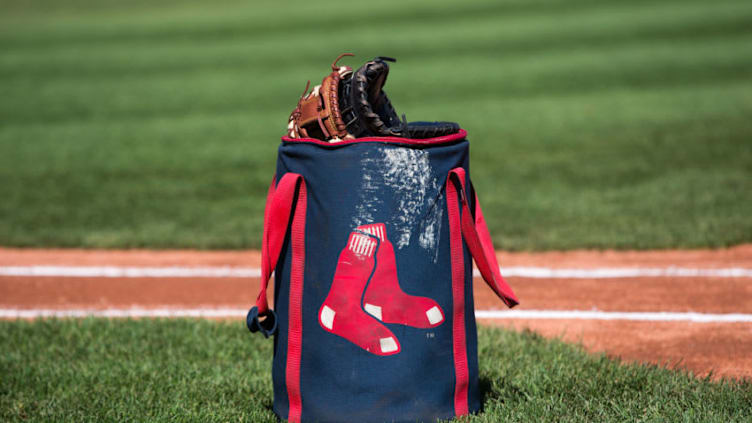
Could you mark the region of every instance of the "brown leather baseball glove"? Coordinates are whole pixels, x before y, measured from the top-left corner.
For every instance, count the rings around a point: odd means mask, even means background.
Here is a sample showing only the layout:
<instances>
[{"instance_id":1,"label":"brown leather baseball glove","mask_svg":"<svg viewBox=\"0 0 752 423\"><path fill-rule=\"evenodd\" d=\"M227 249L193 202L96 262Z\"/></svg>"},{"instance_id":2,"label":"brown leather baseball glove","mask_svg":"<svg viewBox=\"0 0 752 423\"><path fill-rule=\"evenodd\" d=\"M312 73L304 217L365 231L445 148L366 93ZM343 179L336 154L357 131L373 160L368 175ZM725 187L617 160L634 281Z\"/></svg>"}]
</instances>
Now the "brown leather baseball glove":
<instances>
[{"instance_id":1,"label":"brown leather baseball glove","mask_svg":"<svg viewBox=\"0 0 752 423\"><path fill-rule=\"evenodd\" d=\"M380 137L429 138L452 134L459 131L459 125L453 122L407 122L403 114L401 121L383 89L389 70L389 63L397 60L386 57L378 57L366 63L355 72L348 66L337 66L337 62L344 56L354 56L349 53L343 53L331 64L332 72L308 93L310 80L289 119L287 135L292 138L313 138L333 142L362 137Z\"/></svg>"}]
</instances>

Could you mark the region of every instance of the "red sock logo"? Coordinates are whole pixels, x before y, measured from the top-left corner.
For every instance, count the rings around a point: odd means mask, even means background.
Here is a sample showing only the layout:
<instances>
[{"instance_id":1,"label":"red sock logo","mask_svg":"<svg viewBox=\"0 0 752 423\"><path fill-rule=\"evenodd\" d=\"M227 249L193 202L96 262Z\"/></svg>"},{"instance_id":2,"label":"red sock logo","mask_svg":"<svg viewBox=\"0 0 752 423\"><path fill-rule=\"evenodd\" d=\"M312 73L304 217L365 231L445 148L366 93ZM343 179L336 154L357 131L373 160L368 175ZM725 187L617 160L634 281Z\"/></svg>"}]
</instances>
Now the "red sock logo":
<instances>
[{"instance_id":1,"label":"red sock logo","mask_svg":"<svg viewBox=\"0 0 752 423\"><path fill-rule=\"evenodd\" d=\"M438 326L444 321L444 313L436 301L426 297L408 295L401 289L398 278L395 253L391 242L387 239L385 225L381 223L359 226L358 230L374 235L381 240L376 257L377 266L367 288L363 303L364 310L381 321L388 323L400 324L420 328L430 328Z\"/></svg>"},{"instance_id":2,"label":"red sock logo","mask_svg":"<svg viewBox=\"0 0 752 423\"><path fill-rule=\"evenodd\" d=\"M391 331L370 315L365 313L361 303L362 295L369 282L369 278L373 272L375 264L374 256L377 252L379 242L377 238L360 232L351 232L347 245L340 254L333 281L328 295L319 311L319 324L327 331L344 338L370 353L383 356L396 354L400 352L400 345L397 339Z\"/></svg>"}]
</instances>

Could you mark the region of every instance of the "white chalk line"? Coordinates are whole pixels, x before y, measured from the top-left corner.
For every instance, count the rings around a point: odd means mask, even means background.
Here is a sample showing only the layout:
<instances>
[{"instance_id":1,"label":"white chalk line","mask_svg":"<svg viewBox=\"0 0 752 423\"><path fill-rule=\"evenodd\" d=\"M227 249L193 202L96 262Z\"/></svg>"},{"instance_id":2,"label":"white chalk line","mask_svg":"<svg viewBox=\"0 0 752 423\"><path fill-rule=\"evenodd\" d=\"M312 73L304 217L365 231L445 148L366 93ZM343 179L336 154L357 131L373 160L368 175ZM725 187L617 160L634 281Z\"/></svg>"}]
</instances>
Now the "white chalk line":
<instances>
[{"instance_id":1,"label":"white chalk line","mask_svg":"<svg viewBox=\"0 0 752 423\"><path fill-rule=\"evenodd\" d=\"M565 320L616 320L662 322L722 323L747 322L752 322L752 314L733 313L727 314L700 313L694 312L611 312L592 310L510 310L506 311L498 310L477 310L475 314L477 319L542 319Z\"/></svg>"},{"instance_id":2,"label":"white chalk line","mask_svg":"<svg viewBox=\"0 0 752 423\"><path fill-rule=\"evenodd\" d=\"M532 278L555 279L589 279L622 278L661 277L708 277L731 278L747 278L752 277L752 269L746 268L712 268L708 269L675 267L655 268L615 268L569 269L557 269L541 267L502 267L501 271L503 276Z\"/></svg>"},{"instance_id":3,"label":"white chalk line","mask_svg":"<svg viewBox=\"0 0 752 423\"><path fill-rule=\"evenodd\" d=\"M35 277L85 277L108 278L256 278L261 277L261 270L257 268L247 268L226 266L222 267L129 267L107 266L6 266L0 268L0 276Z\"/></svg>"},{"instance_id":4,"label":"white chalk line","mask_svg":"<svg viewBox=\"0 0 752 423\"><path fill-rule=\"evenodd\" d=\"M752 322L752 314L735 313L727 314L722 314L687 312L617 312L589 310L475 310L475 316L479 319L506 320L511 319L534 320L544 319L557 320L611 320L657 322L731 323L746 322ZM0 309L0 319L67 318L84 318L89 317L110 318L244 318L248 309L230 308L177 308L162 307L158 308L86 309L20 309L8 308Z\"/></svg>"},{"instance_id":5,"label":"white chalk line","mask_svg":"<svg viewBox=\"0 0 752 423\"><path fill-rule=\"evenodd\" d=\"M219 267L131 267L109 266L52 266L34 265L32 266L0 266L0 276L33 277L86 277L109 278L261 278L261 270L257 268L223 266ZM591 279L665 277L702 277L725 278L752 278L752 268L693 268L675 267L653 268L624 267L604 268L558 268L516 266L514 267L501 267L502 276L513 277L548 279ZM477 277L481 275L476 268L473 275Z\"/></svg>"},{"instance_id":6,"label":"white chalk line","mask_svg":"<svg viewBox=\"0 0 752 423\"><path fill-rule=\"evenodd\" d=\"M178 318L185 317L208 318L237 317L245 317L248 311L247 309L225 308L200 308L190 309L168 308L155 308L151 309L141 308L127 308L125 309L10 309L0 309L0 318L9 319L56 318L83 318L90 317L113 318Z\"/></svg>"}]
</instances>

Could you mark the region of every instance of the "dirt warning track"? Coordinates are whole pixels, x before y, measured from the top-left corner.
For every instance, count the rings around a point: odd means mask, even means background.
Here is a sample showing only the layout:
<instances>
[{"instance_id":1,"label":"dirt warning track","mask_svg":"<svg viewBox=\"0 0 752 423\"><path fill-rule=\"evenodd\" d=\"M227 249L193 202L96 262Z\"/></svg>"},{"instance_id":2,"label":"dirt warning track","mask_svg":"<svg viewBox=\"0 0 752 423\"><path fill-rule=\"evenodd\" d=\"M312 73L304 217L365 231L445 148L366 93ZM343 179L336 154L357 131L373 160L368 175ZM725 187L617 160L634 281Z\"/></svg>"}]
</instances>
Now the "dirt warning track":
<instances>
[{"instance_id":1,"label":"dirt warning track","mask_svg":"<svg viewBox=\"0 0 752 423\"><path fill-rule=\"evenodd\" d=\"M523 304L508 312L479 277L475 279L476 312L481 323L504 326L518 330L531 329L544 335L580 343L589 351L606 353L630 361L642 361L690 370L701 377L712 372L713 377L752 377L752 244L721 250L641 252L585 251L540 253L498 253L503 270ZM34 250L0 248L0 318L98 315L108 317L192 316L241 318L258 290L260 258L259 252Z\"/></svg>"}]
</instances>

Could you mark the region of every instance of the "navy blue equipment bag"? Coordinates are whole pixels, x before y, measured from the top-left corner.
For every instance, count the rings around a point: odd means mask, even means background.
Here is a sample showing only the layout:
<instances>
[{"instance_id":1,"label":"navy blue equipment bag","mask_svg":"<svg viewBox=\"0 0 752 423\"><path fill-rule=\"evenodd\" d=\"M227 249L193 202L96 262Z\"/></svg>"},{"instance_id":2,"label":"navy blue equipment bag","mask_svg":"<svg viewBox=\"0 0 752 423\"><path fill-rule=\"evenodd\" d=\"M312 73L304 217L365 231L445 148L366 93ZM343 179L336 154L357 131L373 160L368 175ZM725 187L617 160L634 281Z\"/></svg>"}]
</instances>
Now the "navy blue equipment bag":
<instances>
[{"instance_id":1,"label":"navy blue equipment bag","mask_svg":"<svg viewBox=\"0 0 752 423\"><path fill-rule=\"evenodd\" d=\"M283 138L279 150L276 175L270 187L265 213L262 253L262 288L254 308L248 313L248 328L274 337L273 381L275 414L292 422L353 422L434 421L479 411L481 405L478 384L477 344L472 285L473 258L486 281L509 308L519 302L501 276L488 230L468 175L468 143L464 129L455 134L423 140L392 137L359 138L333 143L307 138ZM267 306L266 285L273 270L275 274L274 311Z\"/></svg>"}]
</instances>

